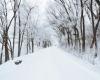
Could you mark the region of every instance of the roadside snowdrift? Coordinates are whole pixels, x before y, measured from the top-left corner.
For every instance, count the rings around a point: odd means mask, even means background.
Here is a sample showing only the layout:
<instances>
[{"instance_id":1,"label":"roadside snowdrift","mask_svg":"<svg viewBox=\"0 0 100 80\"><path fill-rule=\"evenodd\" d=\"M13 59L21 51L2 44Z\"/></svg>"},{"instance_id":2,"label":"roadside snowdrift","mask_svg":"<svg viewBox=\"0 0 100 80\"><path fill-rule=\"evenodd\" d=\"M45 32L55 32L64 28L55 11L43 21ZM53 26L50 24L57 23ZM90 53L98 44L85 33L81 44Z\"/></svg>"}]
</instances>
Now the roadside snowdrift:
<instances>
[{"instance_id":1,"label":"roadside snowdrift","mask_svg":"<svg viewBox=\"0 0 100 80\"><path fill-rule=\"evenodd\" d=\"M58 48L54 47L49 47L51 48L46 48L48 49L41 50L33 54L27 55L28 56L18 58L13 61L10 61L6 63L1 66L0 67L0 80L100 80L100 78L99 74L96 73L84 67L81 64L77 63L77 59L75 59L70 55L65 55L65 52ZM17 60L22 60L22 63L18 65L15 65L14 62L15 61Z\"/></svg>"}]
</instances>

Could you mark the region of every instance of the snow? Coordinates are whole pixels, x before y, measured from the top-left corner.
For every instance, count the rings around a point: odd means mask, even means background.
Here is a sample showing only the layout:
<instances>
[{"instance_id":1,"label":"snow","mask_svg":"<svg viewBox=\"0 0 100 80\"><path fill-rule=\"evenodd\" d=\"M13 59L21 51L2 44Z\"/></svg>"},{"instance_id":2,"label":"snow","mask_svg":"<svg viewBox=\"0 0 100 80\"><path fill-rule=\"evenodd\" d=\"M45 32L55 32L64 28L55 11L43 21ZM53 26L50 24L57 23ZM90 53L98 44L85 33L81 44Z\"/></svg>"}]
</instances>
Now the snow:
<instances>
[{"instance_id":1,"label":"snow","mask_svg":"<svg viewBox=\"0 0 100 80\"><path fill-rule=\"evenodd\" d=\"M0 66L0 80L100 80L100 78L99 73L96 72L91 69L86 68L82 62L77 59L78 58L71 56L73 55L68 54L64 51L59 48L55 47L52 47L48 48L41 50L38 51L33 54L32 54L25 56L14 59L16 60L10 61L9 61ZM13 63L17 60L22 60L22 63L18 65L16 65Z\"/></svg>"}]
</instances>

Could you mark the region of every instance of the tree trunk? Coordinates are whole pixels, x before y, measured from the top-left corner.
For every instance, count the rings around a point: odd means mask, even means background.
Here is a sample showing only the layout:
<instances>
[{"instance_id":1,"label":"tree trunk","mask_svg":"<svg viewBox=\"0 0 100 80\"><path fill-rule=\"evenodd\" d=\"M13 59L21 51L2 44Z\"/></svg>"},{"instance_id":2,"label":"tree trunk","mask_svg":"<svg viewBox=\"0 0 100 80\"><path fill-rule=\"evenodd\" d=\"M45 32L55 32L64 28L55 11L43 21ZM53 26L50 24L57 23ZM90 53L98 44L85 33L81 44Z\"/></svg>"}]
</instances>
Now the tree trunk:
<instances>
[{"instance_id":1,"label":"tree trunk","mask_svg":"<svg viewBox=\"0 0 100 80\"><path fill-rule=\"evenodd\" d=\"M8 48L9 50L8 45L8 33L6 32L4 32L4 40L5 52L5 62L9 60L9 53Z\"/></svg>"},{"instance_id":2,"label":"tree trunk","mask_svg":"<svg viewBox=\"0 0 100 80\"><path fill-rule=\"evenodd\" d=\"M83 18L83 31L82 42L82 50L84 53L85 49L85 28L84 17Z\"/></svg>"},{"instance_id":3,"label":"tree trunk","mask_svg":"<svg viewBox=\"0 0 100 80\"><path fill-rule=\"evenodd\" d=\"M32 45L32 54L34 51L34 39L33 38L31 39Z\"/></svg>"},{"instance_id":4,"label":"tree trunk","mask_svg":"<svg viewBox=\"0 0 100 80\"><path fill-rule=\"evenodd\" d=\"M82 50L84 53L85 49L85 24L84 21L85 23L84 18L83 12L84 14L83 9L83 4L82 0L80 0L81 4L81 18L80 27L81 31L82 43Z\"/></svg>"},{"instance_id":5,"label":"tree trunk","mask_svg":"<svg viewBox=\"0 0 100 80\"><path fill-rule=\"evenodd\" d=\"M19 33L18 46L18 58L21 54L21 25L20 14L20 10L18 16L19 14Z\"/></svg>"},{"instance_id":6,"label":"tree trunk","mask_svg":"<svg viewBox=\"0 0 100 80\"><path fill-rule=\"evenodd\" d=\"M14 52L15 46L15 42L16 30L16 23L17 15L16 17L17 7L17 0L14 0L14 12L13 10L14 14L14 27L13 40L13 59L14 57Z\"/></svg>"}]
</instances>

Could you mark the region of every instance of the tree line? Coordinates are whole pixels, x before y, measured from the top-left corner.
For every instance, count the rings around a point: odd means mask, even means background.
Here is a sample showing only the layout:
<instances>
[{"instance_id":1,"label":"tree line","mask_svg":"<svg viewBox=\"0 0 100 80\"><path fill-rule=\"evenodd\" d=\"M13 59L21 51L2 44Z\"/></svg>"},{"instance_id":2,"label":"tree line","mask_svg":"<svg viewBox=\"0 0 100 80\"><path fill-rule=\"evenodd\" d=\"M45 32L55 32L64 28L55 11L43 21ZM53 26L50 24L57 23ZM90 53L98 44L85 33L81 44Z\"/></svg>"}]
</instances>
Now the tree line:
<instances>
[{"instance_id":1,"label":"tree line","mask_svg":"<svg viewBox=\"0 0 100 80\"><path fill-rule=\"evenodd\" d=\"M0 0L0 49L1 47L0 53L1 51L0 56L0 64L3 64L1 63L6 62L11 59L14 59L15 55L18 55L15 57L19 57L21 55L21 51L23 46L24 41L27 45L26 44L27 50L27 54L29 53L29 49L32 51L30 52L34 52L34 36L33 31L34 33L33 29L34 27L37 23L37 17L36 15L33 19L33 13L34 15L37 9L38 9L37 5L28 5L28 3L24 3L23 0ZM18 45L17 46L17 47L14 46Z\"/></svg>"},{"instance_id":2,"label":"tree line","mask_svg":"<svg viewBox=\"0 0 100 80\"><path fill-rule=\"evenodd\" d=\"M99 55L98 48L99 48L97 43L98 43L100 38L99 31L100 27L99 29L100 24L99 26L100 18L100 1L98 0L56 0L52 1L52 2L47 9L47 11L48 15L47 15L49 23L56 32L57 33L59 38L59 42L61 46L73 47L75 49L79 50L80 54L82 51L82 53L86 51L86 49L93 49L95 50L94 54L94 58L97 58Z\"/></svg>"}]
</instances>

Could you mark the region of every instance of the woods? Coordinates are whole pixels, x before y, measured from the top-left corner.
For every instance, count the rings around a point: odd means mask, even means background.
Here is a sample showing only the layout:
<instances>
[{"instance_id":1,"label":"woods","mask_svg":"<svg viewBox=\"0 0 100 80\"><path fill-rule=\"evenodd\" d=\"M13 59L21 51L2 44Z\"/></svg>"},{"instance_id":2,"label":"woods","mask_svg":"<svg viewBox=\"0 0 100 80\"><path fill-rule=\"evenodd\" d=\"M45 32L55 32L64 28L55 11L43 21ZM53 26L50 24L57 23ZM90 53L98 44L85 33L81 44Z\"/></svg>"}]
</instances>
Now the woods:
<instances>
[{"instance_id":1,"label":"woods","mask_svg":"<svg viewBox=\"0 0 100 80\"><path fill-rule=\"evenodd\" d=\"M100 0L0 0L0 80L88 80L100 80Z\"/></svg>"},{"instance_id":2,"label":"woods","mask_svg":"<svg viewBox=\"0 0 100 80\"><path fill-rule=\"evenodd\" d=\"M99 51L98 49L100 48L99 45L99 41L100 37L99 33L98 29L99 31L100 11L100 1L98 0L55 0L53 1L52 2L47 9L48 15L47 14L48 20L50 25L54 27L52 27L57 33L59 38L59 42L61 46L65 46L65 49L71 46L71 50L73 47L73 49L78 50L79 53L84 53L84 55L88 55L87 50L93 51L93 53L89 53L94 55L91 58L94 56L94 58L100 57L99 56Z\"/></svg>"},{"instance_id":3,"label":"woods","mask_svg":"<svg viewBox=\"0 0 100 80\"><path fill-rule=\"evenodd\" d=\"M0 33L1 41L0 39L1 44L0 42L1 49L0 60L0 64L2 64L4 62L8 61L10 59L14 59L16 52L18 52L17 57L18 55L18 58L21 54L21 50L24 42L25 36L26 34L30 34L29 35L25 37L28 38L30 35L31 37L29 38L31 38L30 41L28 39L29 43L26 43L29 44L31 42L32 42L31 47L33 53L34 49L34 36L32 36L34 34L32 33L33 31L27 33L28 29L29 29L28 27L29 25L32 30L33 26L33 21L30 20L32 19L28 19L33 16L31 14L35 13L33 11L36 7L37 9L36 5L32 6L29 6L25 3L21 3L24 1L20 0L1 0L0 3ZM18 47L18 51L16 50L15 49L17 44ZM16 41L18 41L18 45L17 43L16 45ZM28 49L30 47L27 45ZM27 49L27 54L29 53ZM34 20L35 22L36 17ZM35 23L34 24L35 26Z\"/></svg>"},{"instance_id":4,"label":"woods","mask_svg":"<svg viewBox=\"0 0 100 80\"><path fill-rule=\"evenodd\" d=\"M77 53L77 55L83 56L87 56L92 59L93 58L94 59L100 57L99 51L100 45L99 47L100 40L99 42L100 36L100 29L99 25L100 17L100 1L98 0L59 0L47 1L47 7L42 9L38 6L42 6L37 2L39 1L35 1L31 2L33 3L32 5L27 2L28 1L18 0L1 0L0 3L0 49L1 47L0 54L0 64L1 64L8 61L8 60L13 59L22 55L25 55L30 53L34 53L36 47L37 48L45 48L49 47L53 45L59 46L62 48L75 50Z\"/></svg>"}]
</instances>

